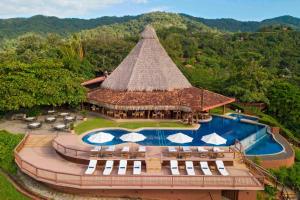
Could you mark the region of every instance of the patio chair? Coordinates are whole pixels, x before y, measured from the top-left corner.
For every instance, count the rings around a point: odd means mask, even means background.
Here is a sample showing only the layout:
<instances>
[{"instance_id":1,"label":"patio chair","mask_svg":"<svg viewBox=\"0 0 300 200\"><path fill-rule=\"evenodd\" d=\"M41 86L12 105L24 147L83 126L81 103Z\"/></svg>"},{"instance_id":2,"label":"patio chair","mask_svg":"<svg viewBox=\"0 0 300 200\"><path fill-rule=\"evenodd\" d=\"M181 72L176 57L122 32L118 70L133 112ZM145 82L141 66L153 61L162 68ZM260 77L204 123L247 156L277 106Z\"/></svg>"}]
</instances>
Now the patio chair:
<instances>
[{"instance_id":1,"label":"patio chair","mask_svg":"<svg viewBox=\"0 0 300 200\"><path fill-rule=\"evenodd\" d=\"M172 175L180 175L178 165L178 161L176 160L170 160L170 164L171 170Z\"/></svg>"},{"instance_id":2,"label":"patio chair","mask_svg":"<svg viewBox=\"0 0 300 200\"><path fill-rule=\"evenodd\" d=\"M88 167L85 172L85 174L90 175L94 173L96 169L97 161L98 160L90 160L89 163Z\"/></svg>"},{"instance_id":3,"label":"patio chair","mask_svg":"<svg viewBox=\"0 0 300 200\"><path fill-rule=\"evenodd\" d=\"M185 161L186 170L188 175L190 175L194 176L195 175L194 166L192 161Z\"/></svg>"},{"instance_id":4,"label":"patio chair","mask_svg":"<svg viewBox=\"0 0 300 200\"><path fill-rule=\"evenodd\" d=\"M129 146L124 146L121 151L121 156L124 157L128 158L129 156L129 150L130 150Z\"/></svg>"},{"instance_id":5,"label":"patio chair","mask_svg":"<svg viewBox=\"0 0 300 200\"><path fill-rule=\"evenodd\" d=\"M213 152L224 152L224 150L219 148L220 147L213 147Z\"/></svg>"},{"instance_id":6,"label":"patio chair","mask_svg":"<svg viewBox=\"0 0 300 200\"><path fill-rule=\"evenodd\" d=\"M112 160L107 160L105 166L103 173L103 175L110 175L112 171L114 163L114 161Z\"/></svg>"},{"instance_id":7,"label":"patio chair","mask_svg":"<svg viewBox=\"0 0 300 200\"><path fill-rule=\"evenodd\" d=\"M118 175L126 175L127 165L127 160L120 160L118 172Z\"/></svg>"},{"instance_id":8,"label":"patio chair","mask_svg":"<svg viewBox=\"0 0 300 200\"><path fill-rule=\"evenodd\" d=\"M188 158L186 157L191 157L192 150L191 149L189 146L183 146L182 149L183 147L183 152L185 157Z\"/></svg>"},{"instance_id":9,"label":"patio chair","mask_svg":"<svg viewBox=\"0 0 300 200\"><path fill-rule=\"evenodd\" d=\"M134 175L140 175L141 173L141 167L142 169L141 161L134 161L133 172Z\"/></svg>"},{"instance_id":10,"label":"patio chair","mask_svg":"<svg viewBox=\"0 0 300 200\"><path fill-rule=\"evenodd\" d=\"M213 150L212 148L214 154L215 158L220 157L224 157L224 152L223 154L224 150L219 148L220 147L213 147Z\"/></svg>"},{"instance_id":11,"label":"patio chair","mask_svg":"<svg viewBox=\"0 0 300 200\"><path fill-rule=\"evenodd\" d=\"M90 150L93 156L94 154L96 157L101 150L103 148L100 146L95 146L94 148Z\"/></svg>"},{"instance_id":12,"label":"patio chair","mask_svg":"<svg viewBox=\"0 0 300 200\"><path fill-rule=\"evenodd\" d=\"M205 148L201 146L197 148L198 152L199 154L200 152L200 157L206 157L209 155L207 154L209 150L205 149Z\"/></svg>"},{"instance_id":13,"label":"patio chair","mask_svg":"<svg viewBox=\"0 0 300 200\"><path fill-rule=\"evenodd\" d=\"M212 173L209 167L207 162L205 161L201 161L200 164L201 169L205 176L206 175L212 175Z\"/></svg>"},{"instance_id":14,"label":"patio chair","mask_svg":"<svg viewBox=\"0 0 300 200\"><path fill-rule=\"evenodd\" d=\"M177 156L178 151L177 150L174 146L169 146L168 149L168 155L171 156Z\"/></svg>"},{"instance_id":15,"label":"patio chair","mask_svg":"<svg viewBox=\"0 0 300 200\"><path fill-rule=\"evenodd\" d=\"M143 156L144 158L146 151L146 147L144 146L139 146L138 151L138 155Z\"/></svg>"},{"instance_id":16,"label":"patio chair","mask_svg":"<svg viewBox=\"0 0 300 200\"><path fill-rule=\"evenodd\" d=\"M107 149L105 149L105 155L108 156L113 156L113 154L115 151L115 145L111 145L110 147L109 145Z\"/></svg>"},{"instance_id":17,"label":"patio chair","mask_svg":"<svg viewBox=\"0 0 300 200\"><path fill-rule=\"evenodd\" d=\"M228 176L229 174L227 170L225 168L224 164L222 160L216 160L215 162L218 170L220 173L220 174L224 176Z\"/></svg>"}]
</instances>

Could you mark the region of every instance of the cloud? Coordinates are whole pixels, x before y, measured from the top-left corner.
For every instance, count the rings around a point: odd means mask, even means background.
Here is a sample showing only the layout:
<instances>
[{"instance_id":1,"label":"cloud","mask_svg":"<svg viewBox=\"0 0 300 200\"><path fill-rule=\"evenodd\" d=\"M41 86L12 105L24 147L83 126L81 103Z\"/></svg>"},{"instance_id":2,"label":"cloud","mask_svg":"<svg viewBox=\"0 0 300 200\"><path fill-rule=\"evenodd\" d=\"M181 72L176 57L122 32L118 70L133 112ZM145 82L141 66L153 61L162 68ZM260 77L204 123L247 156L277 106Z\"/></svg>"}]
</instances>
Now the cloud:
<instances>
[{"instance_id":1,"label":"cloud","mask_svg":"<svg viewBox=\"0 0 300 200\"><path fill-rule=\"evenodd\" d=\"M100 11L108 7L128 2L131 2L137 4L148 3L148 0L0 0L0 18L7 18L19 16L30 16L40 14L51 16L66 17L75 17L88 15L89 13L94 12Z\"/></svg>"},{"instance_id":2,"label":"cloud","mask_svg":"<svg viewBox=\"0 0 300 200\"><path fill-rule=\"evenodd\" d=\"M148 0L132 0L132 2L140 4L143 3L143 4L148 3Z\"/></svg>"}]
</instances>

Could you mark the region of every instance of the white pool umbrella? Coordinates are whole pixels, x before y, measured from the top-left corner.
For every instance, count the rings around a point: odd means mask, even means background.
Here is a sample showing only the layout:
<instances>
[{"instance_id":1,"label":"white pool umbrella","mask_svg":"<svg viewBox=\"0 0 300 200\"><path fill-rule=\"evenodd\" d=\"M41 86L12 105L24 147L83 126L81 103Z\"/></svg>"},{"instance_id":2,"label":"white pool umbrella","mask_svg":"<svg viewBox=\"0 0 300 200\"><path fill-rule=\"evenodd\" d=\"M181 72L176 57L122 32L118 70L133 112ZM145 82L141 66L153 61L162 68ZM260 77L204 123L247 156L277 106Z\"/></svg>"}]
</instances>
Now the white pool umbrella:
<instances>
[{"instance_id":1,"label":"white pool umbrella","mask_svg":"<svg viewBox=\"0 0 300 200\"><path fill-rule=\"evenodd\" d=\"M114 136L109 133L101 132L94 134L89 137L88 140L89 142L96 143L103 143L108 142L112 140L113 140Z\"/></svg>"},{"instance_id":2,"label":"white pool umbrella","mask_svg":"<svg viewBox=\"0 0 300 200\"><path fill-rule=\"evenodd\" d=\"M206 143L211 144L218 145L225 144L227 140L216 133L214 131L214 133L207 135L204 136L200 139Z\"/></svg>"},{"instance_id":3,"label":"white pool umbrella","mask_svg":"<svg viewBox=\"0 0 300 200\"><path fill-rule=\"evenodd\" d=\"M189 143L193 141L193 138L189 136L182 133L178 133L170 135L166 138L170 141L174 143L181 143L179 144Z\"/></svg>"},{"instance_id":4,"label":"white pool umbrella","mask_svg":"<svg viewBox=\"0 0 300 200\"><path fill-rule=\"evenodd\" d=\"M131 142L137 142L145 140L147 138L142 134L134 132L130 132L132 133L128 133L121 136L120 138L122 141Z\"/></svg>"}]
</instances>

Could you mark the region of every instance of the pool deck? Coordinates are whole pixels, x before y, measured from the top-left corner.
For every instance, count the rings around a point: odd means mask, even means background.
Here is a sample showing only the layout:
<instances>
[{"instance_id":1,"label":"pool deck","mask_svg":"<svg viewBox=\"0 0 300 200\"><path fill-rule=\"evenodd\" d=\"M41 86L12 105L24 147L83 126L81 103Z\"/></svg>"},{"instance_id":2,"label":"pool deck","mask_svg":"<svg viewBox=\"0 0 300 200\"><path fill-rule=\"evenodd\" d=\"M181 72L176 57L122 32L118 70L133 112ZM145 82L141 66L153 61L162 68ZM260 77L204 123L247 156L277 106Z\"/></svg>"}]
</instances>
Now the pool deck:
<instances>
[{"instance_id":1,"label":"pool deck","mask_svg":"<svg viewBox=\"0 0 300 200\"><path fill-rule=\"evenodd\" d=\"M147 151L145 157L129 158L129 159L115 155L115 157L92 157L88 154L75 158L69 155L68 150L58 151L55 147L55 136L43 135L28 135L15 150L15 158L20 170L35 179L56 186L84 189L181 189L196 189L205 190L209 189L226 190L263 190L263 176L256 174L247 168L241 161L240 157L231 158L225 156L221 158L205 158L195 156L179 158L170 156L163 153L166 147L147 147ZM91 150L91 146L81 143L76 135L62 135L57 137L58 141L63 142L63 145L75 149ZM84 173L87 167L87 160L95 158L99 159L96 171L93 175L85 175ZM215 159L223 159L230 176L224 176L220 175L214 164ZM107 176L102 175L105 160L114 159L115 161L114 169L111 175ZM122 159L128 159L128 168L126 175L121 176L117 175L118 163ZM170 174L169 160L177 159L179 162L180 175L176 176ZM184 160L190 160L194 162L196 176L187 176L184 164ZM204 160L208 161L213 174L212 176L203 175L198 162ZM133 160L142 160L142 175L133 175ZM150 171L150 163L159 163L158 170ZM117 145L117 150L127 144ZM71 158L81 162L74 162L67 158ZM131 144L133 149L137 146Z\"/></svg>"}]
</instances>

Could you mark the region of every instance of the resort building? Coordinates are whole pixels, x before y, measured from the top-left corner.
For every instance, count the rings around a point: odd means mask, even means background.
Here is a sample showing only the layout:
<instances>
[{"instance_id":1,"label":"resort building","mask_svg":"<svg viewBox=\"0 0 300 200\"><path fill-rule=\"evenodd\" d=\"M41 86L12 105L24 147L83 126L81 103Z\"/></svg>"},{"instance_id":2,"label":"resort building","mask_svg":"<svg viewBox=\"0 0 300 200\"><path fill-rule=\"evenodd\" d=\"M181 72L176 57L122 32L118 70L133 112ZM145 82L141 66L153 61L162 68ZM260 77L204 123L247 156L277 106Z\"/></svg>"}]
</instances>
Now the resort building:
<instances>
[{"instance_id":1,"label":"resort building","mask_svg":"<svg viewBox=\"0 0 300 200\"><path fill-rule=\"evenodd\" d=\"M103 82L100 86L89 91L87 108L115 118L153 118L184 119L189 121L209 118L207 112L211 109L231 103L234 99L203 89L193 87L171 59L160 43L155 31L151 26L147 26L141 35L141 39L128 55L121 63ZM92 83L97 83L104 78L98 78L85 82L84 85Z\"/></svg>"},{"instance_id":2,"label":"resort building","mask_svg":"<svg viewBox=\"0 0 300 200\"><path fill-rule=\"evenodd\" d=\"M227 199L236 200L256 200L256 191L264 189L265 178L263 173L252 163L236 145L236 139L248 147L253 146L261 138L267 139L269 143L273 142L266 126L258 123L256 118L249 118L244 122L237 116L213 116L210 122L199 124L199 119L205 119L209 117L208 110L231 103L234 99L206 90L193 87L176 66L161 45L154 30L150 25L143 31L141 40L119 66L108 77L101 77L84 83L83 85L93 85L88 94L88 102L85 106L94 111L116 118L151 118L162 119L166 118L187 119L192 123L197 120L197 126L187 126L179 128L168 128L136 129L106 128L90 130L81 135L71 134L28 134L22 141L15 150L15 160L21 172L42 183L55 189L78 194L96 195L107 197L123 197L148 199L215 200ZM282 152L283 148L274 140L274 152ZM60 113L59 118L67 113ZM253 151L255 155L261 152Z\"/></svg>"}]
</instances>

